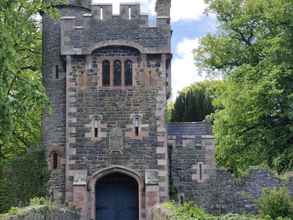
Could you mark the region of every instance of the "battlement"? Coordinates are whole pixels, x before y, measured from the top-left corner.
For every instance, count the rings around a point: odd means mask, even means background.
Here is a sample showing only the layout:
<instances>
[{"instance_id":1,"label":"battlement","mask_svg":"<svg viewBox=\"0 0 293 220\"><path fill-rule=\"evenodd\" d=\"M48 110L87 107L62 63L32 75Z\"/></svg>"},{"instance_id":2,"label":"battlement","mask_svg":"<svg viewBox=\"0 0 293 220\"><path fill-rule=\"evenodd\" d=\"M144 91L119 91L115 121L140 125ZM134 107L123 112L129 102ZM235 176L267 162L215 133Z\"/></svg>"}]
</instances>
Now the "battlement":
<instances>
[{"instance_id":1,"label":"battlement","mask_svg":"<svg viewBox=\"0 0 293 220\"><path fill-rule=\"evenodd\" d=\"M109 45L124 45L136 48L143 54L170 54L171 52L170 46L171 30L168 16L158 13L157 22L157 26L150 26L148 20L148 15L141 13L141 7L139 3L124 3L120 4L120 14L113 14L113 4L100 4L91 4L89 10L81 10L78 8L71 8L72 13L67 13L62 16L60 21L61 39L61 55L76 55L91 54L96 48Z\"/></svg>"},{"instance_id":2,"label":"battlement","mask_svg":"<svg viewBox=\"0 0 293 220\"><path fill-rule=\"evenodd\" d=\"M147 25L148 21L148 15L142 14L140 8L140 4L138 3L124 3L120 4L120 11L119 15L115 15L113 12L113 5L111 4L102 4L98 3L100 4L92 4L91 9L92 15L96 20L101 21L106 21L114 18L119 19L117 18L124 20L139 20L144 21L141 23Z\"/></svg>"},{"instance_id":3,"label":"battlement","mask_svg":"<svg viewBox=\"0 0 293 220\"><path fill-rule=\"evenodd\" d=\"M61 6L70 6L79 7L91 10L91 13L96 20L105 21L110 20L114 18L116 19L129 20L140 20L142 25L148 25L148 15L141 13L140 7L140 3L120 3L120 11L119 15L114 15L113 8L112 4L98 3L93 4L91 0L68 0L68 4ZM171 0L156 0L155 10L157 14L157 26L164 28L170 26L170 16ZM50 2L54 4L55 0L45 0L46 2ZM56 6L61 4L56 3Z\"/></svg>"},{"instance_id":4,"label":"battlement","mask_svg":"<svg viewBox=\"0 0 293 220\"><path fill-rule=\"evenodd\" d=\"M113 20L132 21L140 24L140 26L149 26L149 16L146 14L141 12L141 6L139 2L129 3L121 3L119 9L119 13L114 15L113 9L113 5L110 3L93 3L92 0L68 0L68 4L61 4L53 0L44 0L47 2L51 2L53 5L64 8L65 7L71 7L79 9L87 10L88 12L86 18L92 16L95 20L100 22L105 21ZM170 27L170 16L171 0L156 0L156 7L155 9L157 14L156 25L157 27L169 29Z\"/></svg>"}]
</instances>

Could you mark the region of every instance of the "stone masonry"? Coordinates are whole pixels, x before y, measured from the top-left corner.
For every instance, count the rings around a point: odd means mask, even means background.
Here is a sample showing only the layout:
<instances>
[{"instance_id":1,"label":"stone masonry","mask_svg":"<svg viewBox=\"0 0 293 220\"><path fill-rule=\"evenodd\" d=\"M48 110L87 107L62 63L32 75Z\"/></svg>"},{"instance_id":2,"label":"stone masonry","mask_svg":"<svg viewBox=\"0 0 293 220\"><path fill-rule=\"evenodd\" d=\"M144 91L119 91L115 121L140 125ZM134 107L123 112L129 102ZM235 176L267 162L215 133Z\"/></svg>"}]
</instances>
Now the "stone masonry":
<instances>
[{"instance_id":1,"label":"stone masonry","mask_svg":"<svg viewBox=\"0 0 293 220\"><path fill-rule=\"evenodd\" d=\"M96 212L95 195L96 182L103 176L113 173L121 173L133 177L139 184L139 219L149 219L149 210L157 204L169 199L169 180L167 140L167 135L164 117L166 101L170 95L171 61L170 41L171 37L170 20L170 1L158 0L157 5L157 26L151 28L148 24L148 16L140 14L140 4L120 4L120 15L112 15L112 4L101 4L91 5L89 1L70 1L68 5L56 5L61 15L60 20L54 20L43 14L44 69L44 83L51 102L52 110L47 112L44 119L44 142L48 150L48 160L51 173L50 184L50 194L56 201L80 208L83 219L95 219ZM115 73L114 66L117 59L122 64L122 73L126 68L126 62L132 62L132 85L126 85L126 75L122 74L121 84L117 86L114 81ZM110 64L110 86L103 85L103 63L106 59Z\"/></svg>"},{"instance_id":2,"label":"stone masonry","mask_svg":"<svg viewBox=\"0 0 293 220\"><path fill-rule=\"evenodd\" d=\"M43 74L44 82L51 105L44 116L43 131L43 141L46 146L51 177L49 182L50 188L50 196L58 203L75 206L81 210L82 220L97 219L96 187L98 182L105 177L118 173L132 178L138 185L138 220L151 220L151 209L171 197L181 202L191 200L212 213L239 212L256 212L255 202L264 187L273 187L288 186L290 195L293 195L293 177L286 184L266 171L256 170L240 182L236 181L230 173L215 167L215 146L210 124L206 122L165 124L165 105L171 93L171 38L170 15L171 0L157 0L156 6L157 18L156 26L148 26L148 16L140 13L140 5L136 3L120 5L120 15L113 15L111 4L91 4L90 0L71 0L65 5L53 5L59 10L61 17L58 21L43 13Z\"/></svg>"}]
</instances>

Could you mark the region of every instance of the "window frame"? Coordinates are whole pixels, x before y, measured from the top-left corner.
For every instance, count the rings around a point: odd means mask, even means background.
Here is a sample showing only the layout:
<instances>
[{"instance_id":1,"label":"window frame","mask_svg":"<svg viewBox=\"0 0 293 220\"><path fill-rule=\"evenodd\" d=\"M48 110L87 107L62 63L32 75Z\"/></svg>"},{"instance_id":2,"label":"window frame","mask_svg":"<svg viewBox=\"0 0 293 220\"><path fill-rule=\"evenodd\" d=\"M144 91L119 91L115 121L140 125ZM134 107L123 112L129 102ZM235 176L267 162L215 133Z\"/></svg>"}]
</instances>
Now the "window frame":
<instances>
[{"instance_id":1,"label":"window frame","mask_svg":"<svg viewBox=\"0 0 293 220\"><path fill-rule=\"evenodd\" d=\"M111 62L108 60L106 59L102 61L102 86L105 87L110 87L111 85ZM109 65L108 66L107 73L105 73L105 64ZM106 84L105 78L107 78L107 82ZM107 77L104 76L107 74Z\"/></svg>"},{"instance_id":2,"label":"window frame","mask_svg":"<svg viewBox=\"0 0 293 220\"><path fill-rule=\"evenodd\" d=\"M136 86L135 78L136 72L135 73L135 68L138 61L138 57L134 56L114 56L104 55L106 56L97 57L97 67L98 73L97 71L98 77L98 87L102 89L130 89ZM106 84L105 81L105 62L109 62L110 67L109 68L110 74L109 78L107 77L109 80ZM117 63L119 63L120 67L118 66L119 71L121 71L117 75L117 71L115 76L115 65L117 70ZM128 70L130 73L129 75L127 72Z\"/></svg>"},{"instance_id":3,"label":"window frame","mask_svg":"<svg viewBox=\"0 0 293 220\"><path fill-rule=\"evenodd\" d=\"M122 69L122 65L123 65L121 61L122 60L117 59L115 61L114 59L113 66L113 85L114 87L118 87L122 86L122 73L123 73ZM116 69L116 64L119 64L120 65L120 69ZM119 70L119 73L115 71ZM118 79L116 78L117 76L118 78Z\"/></svg>"},{"instance_id":4,"label":"window frame","mask_svg":"<svg viewBox=\"0 0 293 220\"><path fill-rule=\"evenodd\" d=\"M129 87L133 86L133 61L129 59L128 59L124 61L124 85L128 87ZM128 83L128 76L127 78L128 72L128 64L130 64L129 67L130 65L129 71L130 69L130 83Z\"/></svg>"}]
</instances>

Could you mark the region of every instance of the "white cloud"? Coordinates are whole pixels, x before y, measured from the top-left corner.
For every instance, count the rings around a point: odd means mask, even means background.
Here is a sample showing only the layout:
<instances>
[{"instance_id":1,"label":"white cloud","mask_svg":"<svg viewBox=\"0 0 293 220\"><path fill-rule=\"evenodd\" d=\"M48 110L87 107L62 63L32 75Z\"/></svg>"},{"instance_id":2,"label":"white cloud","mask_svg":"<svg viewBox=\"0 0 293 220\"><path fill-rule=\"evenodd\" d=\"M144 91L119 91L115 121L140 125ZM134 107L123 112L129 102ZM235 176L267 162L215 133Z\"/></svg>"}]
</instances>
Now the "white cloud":
<instances>
[{"instance_id":1,"label":"white cloud","mask_svg":"<svg viewBox=\"0 0 293 220\"><path fill-rule=\"evenodd\" d=\"M179 21L180 20L199 20L204 14L204 10L205 10L207 6L204 2L204 0L172 0L171 15L172 21L175 22Z\"/></svg>"},{"instance_id":2,"label":"white cloud","mask_svg":"<svg viewBox=\"0 0 293 220\"><path fill-rule=\"evenodd\" d=\"M194 82L201 81L205 79L206 78L202 76L197 72L199 72L197 68L194 63L193 50L199 47L199 40L198 38L192 39L188 39L186 38L178 44L176 50L176 56L174 56L172 64L172 85L173 89L172 93L172 97L174 100L177 96L180 90Z\"/></svg>"},{"instance_id":3,"label":"white cloud","mask_svg":"<svg viewBox=\"0 0 293 220\"><path fill-rule=\"evenodd\" d=\"M175 22L182 20L196 20L200 19L203 15L206 5L203 0L172 0L171 15L172 21ZM140 2L141 4L142 12L147 13L151 15L155 15L155 6L156 0L93 0L93 3L112 3L114 8L114 13L117 14L119 13L119 3Z\"/></svg>"}]
</instances>

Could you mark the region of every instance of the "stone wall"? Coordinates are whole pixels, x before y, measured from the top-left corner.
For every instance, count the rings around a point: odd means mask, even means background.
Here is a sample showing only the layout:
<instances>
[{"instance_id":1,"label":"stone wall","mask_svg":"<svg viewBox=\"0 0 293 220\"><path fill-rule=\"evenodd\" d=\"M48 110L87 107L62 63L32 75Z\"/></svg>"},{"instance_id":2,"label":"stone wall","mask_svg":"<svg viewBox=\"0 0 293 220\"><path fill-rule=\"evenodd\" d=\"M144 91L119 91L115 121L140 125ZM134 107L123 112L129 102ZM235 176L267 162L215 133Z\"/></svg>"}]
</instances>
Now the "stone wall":
<instances>
[{"instance_id":1,"label":"stone wall","mask_svg":"<svg viewBox=\"0 0 293 220\"><path fill-rule=\"evenodd\" d=\"M170 9L170 4L160 6L159 14L163 15L158 17L157 26L149 26L148 21L148 16L140 13L140 5L135 3L120 4L120 15L113 15L113 8L111 4L96 4L91 6L91 11L83 13L81 21L79 17L72 13L70 16L66 15L61 18L61 55L72 55L91 54L93 50L99 47L107 45L127 45L135 47L145 54L170 54L170 46L171 30L168 16Z\"/></svg>"},{"instance_id":2,"label":"stone wall","mask_svg":"<svg viewBox=\"0 0 293 220\"><path fill-rule=\"evenodd\" d=\"M165 57L160 55L141 55L137 49L121 46L111 46L95 50L89 60L86 56L73 56L69 63L71 67L67 69L68 73L67 93L68 107L67 118L68 122L67 169L66 200L81 208L84 215L89 215L86 206L94 205L96 173L104 169L118 166L135 172L143 183L141 195L141 212L142 220L147 214L148 209L159 202L168 199L168 188L167 143L164 116L166 97L164 66ZM133 63L133 85L129 87L112 85L102 86L102 64L105 59L112 64L117 59L123 62L130 59ZM157 183L148 183L146 179L149 172L155 172L158 177ZM134 120L137 116L139 123L139 134L135 135ZM96 121L98 132L95 138L93 131L94 120ZM91 182L88 192L87 179Z\"/></svg>"},{"instance_id":3,"label":"stone wall","mask_svg":"<svg viewBox=\"0 0 293 220\"><path fill-rule=\"evenodd\" d=\"M172 199L176 200L180 202L187 201L193 201L201 207L211 213L217 214L228 213L238 213L247 212L254 213L257 211L256 202L261 195L263 188L287 187L290 194L293 196L293 177L290 177L288 181L283 181L271 173L263 169L251 169L247 176L240 178L236 178L230 173L223 169L216 168L215 161L215 148L210 125L206 122L199 122L195 123L172 123L168 124L168 136L170 176L171 193Z\"/></svg>"},{"instance_id":4,"label":"stone wall","mask_svg":"<svg viewBox=\"0 0 293 220\"><path fill-rule=\"evenodd\" d=\"M257 199L261 196L263 188L270 188L283 187L288 188L290 195L293 195L293 182L291 177L288 182L283 181L266 170L260 169L251 169L250 173L246 176L241 178L236 178L230 173L223 169L217 169L208 177L210 178L201 183L189 181L184 184L185 186L180 185L176 188L177 190L178 199L180 200L180 194L185 200L192 201L207 211L214 214L235 213L257 213ZM185 175L191 176L191 173L185 173Z\"/></svg>"},{"instance_id":5,"label":"stone wall","mask_svg":"<svg viewBox=\"0 0 293 220\"><path fill-rule=\"evenodd\" d=\"M172 123L168 124L168 140L170 164L171 193L175 198L172 199L185 200L192 200L193 196L191 192L193 192L197 186L208 180L209 177L214 173L215 167L215 151L213 139L210 135L211 131L209 123L205 122L198 122L194 123Z\"/></svg>"},{"instance_id":6,"label":"stone wall","mask_svg":"<svg viewBox=\"0 0 293 220\"><path fill-rule=\"evenodd\" d=\"M249 213L257 213L257 199L261 196L263 188L272 188L286 186L282 181L269 172L265 170L252 169L248 175L239 179L237 179L229 173L224 170L216 170L215 175L213 176L206 182L193 191L193 197L203 207L210 212L218 214L231 212L236 213L248 212Z\"/></svg>"},{"instance_id":7,"label":"stone wall","mask_svg":"<svg viewBox=\"0 0 293 220\"><path fill-rule=\"evenodd\" d=\"M157 27L149 27L148 22L148 16L140 13L140 5L135 3L125 3L120 6L120 15L113 15L111 4L96 4L89 6L89 1L83 1L83 5L77 4L81 1L70 0L68 5L57 5L61 15L61 20L54 20L43 14L43 21L43 67L44 83L52 108L48 109L44 117L43 140L48 149L48 159L51 176L49 183L51 197L57 201L73 204L82 209L82 215L94 216L94 198L96 173L103 169L117 167L134 171L142 183L141 202L141 214L143 218L148 214L144 209L168 198L168 168L167 137L164 118L166 99L170 96L171 86L171 57L170 40L171 36L170 23L158 22ZM116 59L123 61L132 60L134 73L133 77L134 85L128 88L124 86L103 88L101 78L101 62L104 58L113 63ZM170 4L162 5L158 6L160 19L167 21ZM123 145L121 148L113 147L111 135L121 132ZM133 120L138 115L140 125L139 136L135 137L133 130ZM156 177L157 184L152 183L148 187L147 178L150 173ZM93 124L97 124L98 136L93 138ZM58 168L53 168L54 157L58 154Z\"/></svg>"},{"instance_id":8,"label":"stone wall","mask_svg":"<svg viewBox=\"0 0 293 220\"><path fill-rule=\"evenodd\" d=\"M15 215L10 214L6 215L0 215L0 220L79 220L80 218L78 212L72 211L65 208L49 208L46 206L41 206L37 207L27 208L20 213L19 213Z\"/></svg>"},{"instance_id":9,"label":"stone wall","mask_svg":"<svg viewBox=\"0 0 293 220\"><path fill-rule=\"evenodd\" d=\"M54 152L58 154L58 168L53 170L51 165L49 162L49 166L51 173L51 177L49 182L50 188L50 195L58 202L63 203L65 198L64 192L65 190L65 156L66 134L66 64L65 59L60 56L61 39L60 38L60 22L51 18L44 13L42 22L43 28L43 80L50 103L50 107L48 107L43 120L43 142L46 147L47 145L48 162L52 161L52 156ZM61 16L75 15L77 19L77 23L81 22L82 14L89 12L89 10L83 8L69 7L61 7L60 12Z\"/></svg>"}]
</instances>

